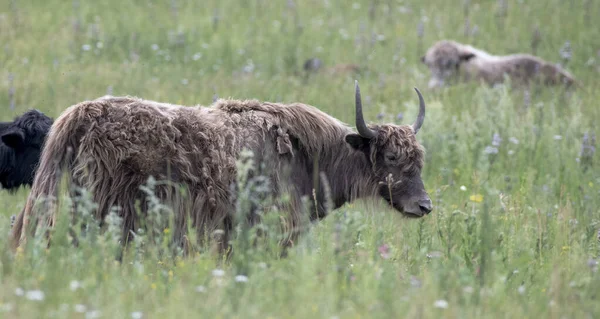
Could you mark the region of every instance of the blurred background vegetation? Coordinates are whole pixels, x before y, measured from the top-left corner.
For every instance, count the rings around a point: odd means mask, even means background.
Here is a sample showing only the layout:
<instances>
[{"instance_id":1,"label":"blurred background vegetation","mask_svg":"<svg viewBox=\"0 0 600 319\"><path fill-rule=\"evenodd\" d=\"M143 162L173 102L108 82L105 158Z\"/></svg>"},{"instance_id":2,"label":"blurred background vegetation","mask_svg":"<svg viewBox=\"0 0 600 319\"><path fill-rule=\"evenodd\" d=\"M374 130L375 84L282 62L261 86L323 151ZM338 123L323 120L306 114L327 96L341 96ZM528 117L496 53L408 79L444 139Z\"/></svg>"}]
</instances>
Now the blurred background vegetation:
<instances>
[{"instance_id":1,"label":"blurred background vegetation","mask_svg":"<svg viewBox=\"0 0 600 319\"><path fill-rule=\"evenodd\" d=\"M0 192L0 318L200 317L213 318L306 318L413 317L426 318L507 317L594 318L600 316L600 262L600 168L595 142L598 135L600 55L600 1L519 0L515 1L318 0L92 1L31 1L3 0L0 9L0 120L8 120L33 107L55 118L70 105L107 94L128 95L183 105L209 105L214 96L311 104L348 123L353 124L353 80L359 79L367 115L372 122L411 123L417 115L417 100L412 87L420 87L427 103L427 117L418 137L428 151L423 177L436 209L425 219L407 221L382 205L348 204L314 227L283 260L262 247L247 247L245 232L233 243L243 249L225 264L206 252L182 259L165 253L161 245L145 245L143 235L119 264L109 234L95 234L77 248L60 243L47 249L39 244L15 256L5 245L11 216L22 210L29 188L13 194ZM441 39L453 39L500 55L524 52L564 65L584 86L570 93L558 88L511 89L509 85L492 88L471 83L436 91L427 90L428 70L419 60L429 46ZM361 72L305 74L302 63L312 56L320 59L326 68L348 63L359 65Z\"/></svg>"}]
</instances>

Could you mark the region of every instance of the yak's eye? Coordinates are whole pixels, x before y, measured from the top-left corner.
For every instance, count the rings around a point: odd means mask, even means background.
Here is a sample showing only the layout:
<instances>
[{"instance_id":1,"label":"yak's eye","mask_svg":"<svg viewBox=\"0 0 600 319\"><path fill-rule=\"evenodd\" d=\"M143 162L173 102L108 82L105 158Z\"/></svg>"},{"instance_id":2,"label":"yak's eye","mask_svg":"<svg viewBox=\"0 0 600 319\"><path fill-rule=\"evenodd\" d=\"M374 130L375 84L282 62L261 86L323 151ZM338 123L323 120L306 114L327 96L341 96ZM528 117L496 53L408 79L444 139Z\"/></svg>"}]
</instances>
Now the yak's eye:
<instances>
[{"instance_id":1,"label":"yak's eye","mask_svg":"<svg viewBox=\"0 0 600 319\"><path fill-rule=\"evenodd\" d=\"M389 153L385 154L385 157L387 161L392 162L396 161L397 159L397 158L396 154L392 153Z\"/></svg>"}]
</instances>

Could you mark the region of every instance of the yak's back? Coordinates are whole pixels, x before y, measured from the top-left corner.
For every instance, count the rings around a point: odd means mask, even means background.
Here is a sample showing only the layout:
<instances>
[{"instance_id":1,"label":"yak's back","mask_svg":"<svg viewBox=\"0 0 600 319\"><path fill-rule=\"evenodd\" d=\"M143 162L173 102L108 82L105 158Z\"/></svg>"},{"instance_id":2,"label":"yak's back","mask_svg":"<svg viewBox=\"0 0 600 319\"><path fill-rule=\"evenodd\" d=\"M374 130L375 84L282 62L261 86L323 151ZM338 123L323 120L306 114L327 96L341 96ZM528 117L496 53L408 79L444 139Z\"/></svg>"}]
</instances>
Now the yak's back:
<instances>
[{"instance_id":1,"label":"yak's back","mask_svg":"<svg viewBox=\"0 0 600 319\"><path fill-rule=\"evenodd\" d=\"M213 106L214 109L225 112L227 117L240 121L248 120L251 125L259 125L268 130L274 126L297 139L309 153L313 154L327 151L327 145L331 145L339 142L343 142L343 137L351 131L345 124L312 106L300 103L282 104L284 103L263 102L256 100L231 100L219 99Z\"/></svg>"},{"instance_id":2,"label":"yak's back","mask_svg":"<svg viewBox=\"0 0 600 319\"><path fill-rule=\"evenodd\" d=\"M106 173L127 171L138 176L167 177L167 168L171 170L180 178L188 182L197 182L203 178L201 171L208 171L212 173L211 179L218 177L223 168L231 168L235 165L231 159L235 152L233 132L215 121L211 110L207 108L184 106L145 100L133 97L116 97L106 96L95 100L78 103L56 121L72 127L68 130L75 136L76 141L73 147L79 160L74 170L76 174L86 174L88 179L99 179L86 172L101 170Z\"/></svg>"}]
</instances>

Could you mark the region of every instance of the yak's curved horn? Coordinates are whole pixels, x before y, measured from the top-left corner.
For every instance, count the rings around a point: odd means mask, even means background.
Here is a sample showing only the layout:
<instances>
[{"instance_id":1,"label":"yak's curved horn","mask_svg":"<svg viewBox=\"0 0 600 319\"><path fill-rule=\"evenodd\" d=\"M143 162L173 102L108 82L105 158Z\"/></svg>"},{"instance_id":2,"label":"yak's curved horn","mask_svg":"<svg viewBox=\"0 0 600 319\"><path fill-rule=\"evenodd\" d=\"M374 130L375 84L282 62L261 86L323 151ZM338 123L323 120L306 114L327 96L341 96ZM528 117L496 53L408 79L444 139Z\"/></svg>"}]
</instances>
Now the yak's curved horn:
<instances>
[{"instance_id":1,"label":"yak's curved horn","mask_svg":"<svg viewBox=\"0 0 600 319\"><path fill-rule=\"evenodd\" d=\"M376 137L377 133L374 131L368 128L366 124L363 116L362 107L362 103L359 86L357 80L355 80L355 97L356 119L356 127L358 132L362 137L370 139Z\"/></svg>"},{"instance_id":2,"label":"yak's curved horn","mask_svg":"<svg viewBox=\"0 0 600 319\"><path fill-rule=\"evenodd\" d=\"M414 88L418 95L419 99L419 113L417 119L414 123L412 127L413 127L414 134L418 134L417 133L421 127L424 121L425 115L425 103L422 95L419 90L416 87Z\"/></svg>"}]
</instances>

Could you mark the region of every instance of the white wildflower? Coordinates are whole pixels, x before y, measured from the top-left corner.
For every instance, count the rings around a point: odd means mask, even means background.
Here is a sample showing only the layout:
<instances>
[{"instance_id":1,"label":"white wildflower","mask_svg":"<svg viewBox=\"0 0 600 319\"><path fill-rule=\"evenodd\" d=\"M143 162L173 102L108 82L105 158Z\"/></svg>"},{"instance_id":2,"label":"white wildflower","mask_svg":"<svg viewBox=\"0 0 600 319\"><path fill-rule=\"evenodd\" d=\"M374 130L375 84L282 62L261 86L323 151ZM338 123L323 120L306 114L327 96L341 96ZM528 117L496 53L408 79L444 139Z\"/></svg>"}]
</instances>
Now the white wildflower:
<instances>
[{"instance_id":1,"label":"white wildflower","mask_svg":"<svg viewBox=\"0 0 600 319\"><path fill-rule=\"evenodd\" d=\"M399 6L397 10L398 10L398 12L403 14L410 13L411 11L411 10L404 6Z\"/></svg>"},{"instance_id":2,"label":"white wildflower","mask_svg":"<svg viewBox=\"0 0 600 319\"><path fill-rule=\"evenodd\" d=\"M462 185L461 187L460 185L460 190L462 191L466 191L467 190L466 186Z\"/></svg>"},{"instance_id":3,"label":"white wildflower","mask_svg":"<svg viewBox=\"0 0 600 319\"><path fill-rule=\"evenodd\" d=\"M15 290L15 295L19 296L23 296L25 292L24 291L22 288L18 287Z\"/></svg>"},{"instance_id":4,"label":"white wildflower","mask_svg":"<svg viewBox=\"0 0 600 319\"><path fill-rule=\"evenodd\" d=\"M519 143L519 140L518 139L514 137L510 137L509 140L510 142L516 145L520 144Z\"/></svg>"},{"instance_id":5,"label":"white wildflower","mask_svg":"<svg viewBox=\"0 0 600 319\"><path fill-rule=\"evenodd\" d=\"M85 305L81 304L77 304L75 305L74 306L74 311L78 313L85 313L87 309L87 307Z\"/></svg>"},{"instance_id":6,"label":"white wildflower","mask_svg":"<svg viewBox=\"0 0 600 319\"><path fill-rule=\"evenodd\" d=\"M412 287L416 287L417 288L421 287L421 281L417 278L413 276L413 277L410 278L410 283Z\"/></svg>"},{"instance_id":7,"label":"white wildflower","mask_svg":"<svg viewBox=\"0 0 600 319\"><path fill-rule=\"evenodd\" d=\"M248 277L243 275L238 275L235 277L235 281L238 282L248 282Z\"/></svg>"},{"instance_id":8,"label":"white wildflower","mask_svg":"<svg viewBox=\"0 0 600 319\"><path fill-rule=\"evenodd\" d=\"M87 44L83 44L85 45L82 45L82 50L85 51L89 51L91 49L91 45Z\"/></svg>"},{"instance_id":9,"label":"white wildflower","mask_svg":"<svg viewBox=\"0 0 600 319\"><path fill-rule=\"evenodd\" d=\"M439 251L433 251L427 254L427 258L441 258L443 255L443 253Z\"/></svg>"},{"instance_id":10,"label":"white wildflower","mask_svg":"<svg viewBox=\"0 0 600 319\"><path fill-rule=\"evenodd\" d=\"M99 318L101 314L102 313L98 310L92 310L94 311L90 311L86 312L85 317L87 319L92 319Z\"/></svg>"},{"instance_id":11,"label":"white wildflower","mask_svg":"<svg viewBox=\"0 0 600 319\"><path fill-rule=\"evenodd\" d=\"M521 285L522 286L519 286L517 290L519 294L524 294L526 290L525 286Z\"/></svg>"},{"instance_id":12,"label":"white wildflower","mask_svg":"<svg viewBox=\"0 0 600 319\"><path fill-rule=\"evenodd\" d=\"M252 60L249 59L244 67L243 66L243 71L247 73L252 73L254 71L255 67L255 66Z\"/></svg>"},{"instance_id":13,"label":"white wildflower","mask_svg":"<svg viewBox=\"0 0 600 319\"><path fill-rule=\"evenodd\" d=\"M72 280L70 283L70 290L73 291L78 290L76 289L82 288L82 286L80 282L76 280Z\"/></svg>"},{"instance_id":14,"label":"white wildflower","mask_svg":"<svg viewBox=\"0 0 600 319\"><path fill-rule=\"evenodd\" d=\"M343 40L344 39L349 39L350 36L349 35L348 31L342 28L338 30L339 33Z\"/></svg>"},{"instance_id":15,"label":"white wildflower","mask_svg":"<svg viewBox=\"0 0 600 319\"><path fill-rule=\"evenodd\" d=\"M554 140L562 140L563 137L560 135L554 135Z\"/></svg>"},{"instance_id":16,"label":"white wildflower","mask_svg":"<svg viewBox=\"0 0 600 319\"><path fill-rule=\"evenodd\" d=\"M200 60L198 59L202 58L202 53L198 52L194 54L192 58L195 61Z\"/></svg>"},{"instance_id":17,"label":"white wildflower","mask_svg":"<svg viewBox=\"0 0 600 319\"><path fill-rule=\"evenodd\" d=\"M195 288L196 292L202 293L206 292L206 287L205 287L201 285L200 285Z\"/></svg>"},{"instance_id":18,"label":"white wildflower","mask_svg":"<svg viewBox=\"0 0 600 319\"><path fill-rule=\"evenodd\" d=\"M156 44L152 44L151 47L153 51L155 51L159 50L159 46Z\"/></svg>"},{"instance_id":19,"label":"white wildflower","mask_svg":"<svg viewBox=\"0 0 600 319\"><path fill-rule=\"evenodd\" d=\"M435 300L434 306L437 308L444 309L448 308L448 302L445 300L437 300L436 302Z\"/></svg>"},{"instance_id":20,"label":"white wildflower","mask_svg":"<svg viewBox=\"0 0 600 319\"><path fill-rule=\"evenodd\" d=\"M215 277L221 277L225 275L225 271L220 269L215 269L212 271L212 275Z\"/></svg>"},{"instance_id":21,"label":"white wildflower","mask_svg":"<svg viewBox=\"0 0 600 319\"><path fill-rule=\"evenodd\" d=\"M0 302L0 313L3 312L11 312L13 308L13 305L9 303L5 304L1 304Z\"/></svg>"},{"instance_id":22,"label":"white wildflower","mask_svg":"<svg viewBox=\"0 0 600 319\"><path fill-rule=\"evenodd\" d=\"M28 300L37 301L43 301L45 297L44 292L43 292L40 290L33 290L31 291L27 291L25 295L25 296Z\"/></svg>"},{"instance_id":23,"label":"white wildflower","mask_svg":"<svg viewBox=\"0 0 600 319\"><path fill-rule=\"evenodd\" d=\"M132 312L131 314L131 318L134 319L141 319L143 317L143 313L139 311L135 311L137 312Z\"/></svg>"}]
</instances>

